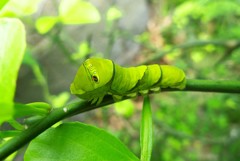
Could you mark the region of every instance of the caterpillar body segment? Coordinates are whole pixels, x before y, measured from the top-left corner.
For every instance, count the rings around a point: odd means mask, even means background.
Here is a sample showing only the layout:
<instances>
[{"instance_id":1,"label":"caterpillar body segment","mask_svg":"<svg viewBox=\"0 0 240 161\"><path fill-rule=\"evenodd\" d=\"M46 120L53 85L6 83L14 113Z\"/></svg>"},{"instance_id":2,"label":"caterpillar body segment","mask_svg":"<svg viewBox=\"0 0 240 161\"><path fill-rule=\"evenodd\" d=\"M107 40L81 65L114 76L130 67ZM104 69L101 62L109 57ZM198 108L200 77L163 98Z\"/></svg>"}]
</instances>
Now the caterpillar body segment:
<instances>
[{"instance_id":1,"label":"caterpillar body segment","mask_svg":"<svg viewBox=\"0 0 240 161\"><path fill-rule=\"evenodd\" d=\"M155 64L151 65L143 65L136 67L131 67L127 68L119 66L112 61L107 59L97 58L90 58L85 61L79 68L73 82L70 87L71 93L76 95L81 98L98 104L103 100L104 96L108 94L112 95L114 99L118 100L125 96L135 97L138 93L143 94L147 94L150 90L155 92L160 90L162 88L171 88L184 89L186 84L185 73L180 69L176 67L167 65L159 65Z\"/></svg>"}]
</instances>

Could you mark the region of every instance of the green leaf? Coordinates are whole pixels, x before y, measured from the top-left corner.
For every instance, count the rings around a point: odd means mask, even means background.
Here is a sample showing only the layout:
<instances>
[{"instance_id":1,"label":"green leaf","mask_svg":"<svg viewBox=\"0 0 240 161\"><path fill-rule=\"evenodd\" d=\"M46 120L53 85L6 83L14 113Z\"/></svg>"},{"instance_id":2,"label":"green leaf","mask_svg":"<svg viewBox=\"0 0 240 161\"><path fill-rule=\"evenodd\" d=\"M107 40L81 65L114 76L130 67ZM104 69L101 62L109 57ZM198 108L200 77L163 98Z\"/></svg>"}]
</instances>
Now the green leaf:
<instances>
[{"instance_id":1,"label":"green leaf","mask_svg":"<svg viewBox=\"0 0 240 161\"><path fill-rule=\"evenodd\" d=\"M65 123L61 125L54 129L50 129L45 132L31 142L24 156L24 161L65 161L79 161L77 160L86 161L92 161L90 160L99 161L139 161L139 159L132 153L117 139L111 135L104 131L95 127L87 125L77 122L71 123Z\"/></svg>"},{"instance_id":2,"label":"green leaf","mask_svg":"<svg viewBox=\"0 0 240 161\"><path fill-rule=\"evenodd\" d=\"M70 93L68 92L63 92L57 95L52 96L51 95L52 105L54 108L58 107L56 108L64 106L66 104L70 97Z\"/></svg>"},{"instance_id":3,"label":"green leaf","mask_svg":"<svg viewBox=\"0 0 240 161\"><path fill-rule=\"evenodd\" d=\"M37 10L39 3L43 0L20 0L22 1L16 0L12 0L8 2L0 12L0 17L13 17L24 16L32 14L37 11Z\"/></svg>"},{"instance_id":4,"label":"green leaf","mask_svg":"<svg viewBox=\"0 0 240 161\"><path fill-rule=\"evenodd\" d=\"M20 118L18 117L29 116L38 115L43 116L47 115L50 111L51 110L51 106L49 104L42 102L32 102L34 103L30 103L25 105L26 104L15 103L14 106L14 112L15 110L14 118Z\"/></svg>"},{"instance_id":5,"label":"green leaf","mask_svg":"<svg viewBox=\"0 0 240 161\"><path fill-rule=\"evenodd\" d=\"M240 14L239 9L240 9L239 5L240 4L233 1L223 0L225 1L221 1L221 3L213 1L209 1L209 2L204 9L205 9L205 11L203 15L203 21L206 22L213 20L215 18L219 18L219 17L223 18L228 16L235 15L233 16L237 15L239 16Z\"/></svg>"},{"instance_id":6,"label":"green leaf","mask_svg":"<svg viewBox=\"0 0 240 161\"><path fill-rule=\"evenodd\" d=\"M9 120L8 122L11 126L17 130L22 131L25 129L23 125L16 121L17 120L11 119L13 120Z\"/></svg>"},{"instance_id":7,"label":"green leaf","mask_svg":"<svg viewBox=\"0 0 240 161\"><path fill-rule=\"evenodd\" d=\"M53 17L47 16L45 17L41 17L37 19L36 24L35 23L36 28L40 34L44 34L46 33L53 28L53 27L59 20L59 18L57 17Z\"/></svg>"},{"instance_id":8,"label":"green leaf","mask_svg":"<svg viewBox=\"0 0 240 161\"><path fill-rule=\"evenodd\" d=\"M151 157L152 149L152 138L153 134L152 119L151 107L150 103L149 96L145 96L144 99L143 107L142 112L141 129L140 137L141 153L141 161L150 161Z\"/></svg>"},{"instance_id":9,"label":"green leaf","mask_svg":"<svg viewBox=\"0 0 240 161\"><path fill-rule=\"evenodd\" d=\"M0 50L0 76L1 74L0 81L0 99L1 97L0 106L0 124L4 121L8 120L8 119L12 118L14 112L13 109L13 101L16 85L16 81L18 73L19 68L22 61L26 44L25 30L23 24L18 19L2 18L0 20L0 33L1 37Z\"/></svg>"},{"instance_id":10,"label":"green leaf","mask_svg":"<svg viewBox=\"0 0 240 161\"><path fill-rule=\"evenodd\" d=\"M0 11L6 4L6 2L7 4L9 0L1 0L0 3Z\"/></svg>"},{"instance_id":11,"label":"green leaf","mask_svg":"<svg viewBox=\"0 0 240 161\"><path fill-rule=\"evenodd\" d=\"M77 52L72 54L72 58L75 60L81 60L85 58L85 57L91 53L91 50L90 45L88 41L84 41L80 43L78 47L78 51Z\"/></svg>"},{"instance_id":12,"label":"green leaf","mask_svg":"<svg viewBox=\"0 0 240 161\"><path fill-rule=\"evenodd\" d=\"M113 6L114 7L109 8L107 12L107 21L112 21L118 19L122 17L122 12L117 8Z\"/></svg>"},{"instance_id":13,"label":"green leaf","mask_svg":"<svg viewBox=\"0 0 240 161\"><path fill-rule=\"evenodd\" d=\"M13 127L16 129L20 130L24 130L26 128L15 120L13 120L18 118L25 117L29 117L24 119L24 124L27 125L32 125L38 121L39 121L48 114L49 114L51 110L51 106L48 104L44 102L34 102L32 103L26 104L14 103L14 112L13 116L14 119L10 120L8 120L8 123Z\"/></svg>"},{"instance_id":14,"label":"green leaf","mask_svg":"<svg viewBox=\"0 0 240 161\"><path fill-rule=\"evenodd\" d=\"M97 9L90 3L86 1L82 0L62 0L59 7L59 12L61 20L64 24L81 24L96 23L100 21L100 15Z\"/></svg>"},{"instance_id":15,"label":"green leaf","mask_svg":"<svg viewBox=\"0 0 240 161\"><path fill-rule=\"evenodd\" d=\"M12 119L14 114L13 105L13 103L0 102L0 124L1 126L2 122Z\"/></svg>"},{"instance_id":16,"label":"green leaf","mask_svg":"<svg viewBox=\"0 0 240 161\"><path fill-rule=\"evenodd\" d=\"M2 18L1 20L0 18L0 33L1 37L0 50L0 76L1 74L0 81L0 92L1 90L0 95L1 101L5 101L8 102L13 100L16 85L16 81L19 68L23 57L26 44L25 37L25 30L23 24L17 19Z\"/></svg>"},{"instance_id":17,"label":"green leaf","mask_svg":"<svg viewBox=\"0 0 240 161\"><path fill-rule=\"evenodd\" d=\"M5 138L12 137L19 135L21 132L22 131L14 130L10 130L8 131L0 131L0 140Z\"/></svg>"}]
</instances>

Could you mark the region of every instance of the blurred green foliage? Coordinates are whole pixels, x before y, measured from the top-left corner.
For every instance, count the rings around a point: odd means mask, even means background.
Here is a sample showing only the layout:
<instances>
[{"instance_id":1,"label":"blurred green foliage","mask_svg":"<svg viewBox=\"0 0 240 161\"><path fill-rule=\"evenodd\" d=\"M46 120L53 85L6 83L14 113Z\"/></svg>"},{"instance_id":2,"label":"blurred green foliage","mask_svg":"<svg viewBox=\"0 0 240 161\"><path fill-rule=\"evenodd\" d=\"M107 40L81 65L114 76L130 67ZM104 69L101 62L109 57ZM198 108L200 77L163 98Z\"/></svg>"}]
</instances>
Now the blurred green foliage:
<instances>
[{"instance_id":1,"label":"blurred green foliage","mask_svg":"<svg viewBox=\"0 0 240 161\"><path fill-rule=\"evenodd\" d=\"M134 113L134 105L132 101L130 100L126 100L124 101L118 102L114 104L114 109L117 113L126 117L126 118L131 117Z\"/></svg>"},{"instance_id":2,"label":"blurred green foliage","mask_svg":"<svg viewBox=\"0 0 240 161\"><path fill-rule=\"evenodd\" d=\"M17 0L9 0L5 5L0 12L0 17L17 17L29 15L33 14L38 8L38 4L39 4L41 0L31 0L33 1L26 0L22 0L21 2ZM2 3L7 0L5 0L0 3Z\"/></svg>"},{"instance_id":3,"label":"blurred green foliage","mask_svg":"<svg viewBox=\"0 0 240 161\"><path fill-rule=\"evenodd\" d=\"M38 8L43 1L38 0L30 1L9 0L0 2L0 17L19 17L27 28L28 44L22 66L30 70L33 74L25 79L31 79L32 83L27 84L29 89L33 87L32 91L41 98L35 101L45 101L57 108L64 105L71 99L68 87L70 82L65 82L66 88L52 92L52 86L63 80L68 79L67 71L52 84L48 73L58 61L60 65L50 74L59 72L64 68L72 66L72 79L80 63L90 56L103 56L107 58L110 56L110 50L120 37L125 41L130 40L138 44L141 49L135 57L132 64L153 63L175 65L185 70L188 78L209 79L230 79L235 80L240 79L240 28L240 4L239 0L170 0L166 1L154 0L146 1L150 14L146 31L135 35L131 31L118 26L118 22L126 14L124 9L119 9L118 4L112 4L103 12L93 5L89 1L63 0L59 2L54 1L54 13L40 12ZM183 161L187 160L196 161L234 161L240 159L240 96L231 94L182 92L174 93L159 93L151 96L154 130L152 161ZM115 106L123 106L127 108L117 107L115 111L111 108L97 110L86 114L76 119L107 129L122 140L135 154L140 154L139 137L139 124L142 99L138 98L132 102L127 101ZM104 39L96 39L99 44L101 40L107 45L106 49L99 49L93 42L93 34L85 35L85 30L99 24L105 26L96 36ZM33 102L27 95L23 100L16 96L16 100L22 102ZM75 40L72 35L78 34L86 36L81 40ZM81 26L71 35L68 31L77 26ZM25 95L25 90L19 90L20 96ZM38 91L34 87L34 83L39 85ZM24 83L18 83L17 86L21 87ZM135 6L129 6L133 11ZM63 54L64 60L59 59ZM56 56L51 60L51 55Z\"/></svg>"}]
</instances>

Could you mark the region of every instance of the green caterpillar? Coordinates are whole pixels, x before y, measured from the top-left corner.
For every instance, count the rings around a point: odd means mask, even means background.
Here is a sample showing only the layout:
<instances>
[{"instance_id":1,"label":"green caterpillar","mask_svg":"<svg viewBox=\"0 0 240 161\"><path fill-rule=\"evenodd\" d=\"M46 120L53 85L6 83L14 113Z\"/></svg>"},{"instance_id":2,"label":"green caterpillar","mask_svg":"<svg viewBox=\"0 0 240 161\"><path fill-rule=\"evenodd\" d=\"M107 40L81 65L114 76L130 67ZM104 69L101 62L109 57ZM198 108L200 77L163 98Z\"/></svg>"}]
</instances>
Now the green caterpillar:
<instances>
[{"instance_id":1,"label":"green caterpillar","mask_svg":"<svg viewBox=\"0 0 240 161\"><path fill-rule=\"evenodd\" d=\"M155 64L151 65L142 65L137 67L133 67L125 68L115 64L112 60L99 58L90 58L83 63L78 70L73 82L70 87L71 93L76 95L81 98L98 104L102 101L105 95L112 95L115 100L120 100L124 96L135 97L138 93L143 94L147 94L150 90L155 92L160 90L160 88L171 88L184 89L186 84L185 73L180 69L176 67L167 65L159 65Z\"/></svg>"}]
</instances>

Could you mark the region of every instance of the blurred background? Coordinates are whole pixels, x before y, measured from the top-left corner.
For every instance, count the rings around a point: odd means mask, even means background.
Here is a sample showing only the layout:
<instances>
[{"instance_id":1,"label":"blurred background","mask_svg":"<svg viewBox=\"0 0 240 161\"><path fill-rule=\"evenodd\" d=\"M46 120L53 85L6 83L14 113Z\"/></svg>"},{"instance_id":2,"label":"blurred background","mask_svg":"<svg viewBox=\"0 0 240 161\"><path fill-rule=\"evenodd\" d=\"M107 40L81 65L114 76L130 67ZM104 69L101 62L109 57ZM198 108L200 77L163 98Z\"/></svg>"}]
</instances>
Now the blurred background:
<instances>
[{"instance_id":1,"label":"blurred background","mask_svg":"<svg viewBox=\"0 0 240 161\"><path fill-rule=\"evenodd\" d=\"M188 78L221 80L223 79L236 80L240 78L240 0L234 0L107 0L91 0L87 1L81 0L11 0L0 12L1 16L20 18L24 24L27 32L27 48L18 79L15 101L24 103L44 101L56 107L61 107L78 99L70 94L69 86L74 77L79 66L87 58L93 56L108 58L123 66L132 66L142 64L165 64L174 65L184 70ZM240 96L235 94L206 93L194 92L165 92L151 95L151 100L154 124L154 143L152 161L235 161L240 160ZM130 100L72 117L67 120L76 120L105 129L123 141L136 155L140 154L139 134L142 97Z\"/></svg>"}]
</instances>

